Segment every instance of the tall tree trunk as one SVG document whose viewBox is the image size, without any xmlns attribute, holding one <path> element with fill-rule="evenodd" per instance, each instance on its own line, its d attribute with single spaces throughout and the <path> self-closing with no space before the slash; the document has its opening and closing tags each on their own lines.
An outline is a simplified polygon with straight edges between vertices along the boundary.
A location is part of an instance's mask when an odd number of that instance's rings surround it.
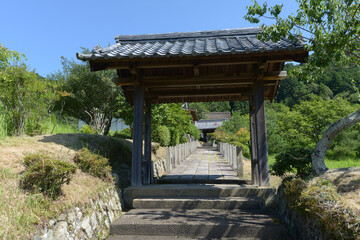
<svg viewBox="0 0 360 240">
<path fill-rule="evenodd" d="M 105 127 L 103 135 L 106 135 L 104 136 L 108 135 L 109 132 L 111 127 L 112 119 L 112 114 L 109 114 L 111 115 L 107 118 L 107 122 L 105 123 Z"/>
<path fill-rule="evenodd" d="M 322 138 L 320 140 L 316 145 L 314 151 L 311 156 L 312 160 L 312 166 L 314 174 L 318 175 L 328 170 L 325 164 L 325 155 L 328 148 L 333 140 L 336 136 L 338 134 L 345 129 L 352 126 L 360 121 L 360 109 L 345 117 L 332 124 L 327 128 L 323 134 Z"/>
</svg>

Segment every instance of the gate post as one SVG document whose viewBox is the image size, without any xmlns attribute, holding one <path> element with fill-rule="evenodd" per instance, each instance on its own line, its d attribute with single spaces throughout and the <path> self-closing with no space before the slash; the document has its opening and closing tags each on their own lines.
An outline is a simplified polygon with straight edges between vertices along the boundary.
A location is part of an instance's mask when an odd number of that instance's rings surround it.
<svg viewBox="0 0 360 240">
<path fill-rule="evenodd" d="M 135 85 L 134 98 L 134 114 L 133 142 L 132 161 L 132 165 L 131 186 L 142 186 L 142 155 L 143 133 L 143 118 L 144 96 L 144 91 L 142 85 Z"/>
<path fill-rule="evenodd" d="M 259 173 L 259 186 L 270 186 L 269 170 L 268 157 L 267 144 L 266 123 L 265 114 L 264 91 L 264 78 L 263 80 L 264 72 L 264 65 L 260 65 L 258 71 L 258 75 L 256 83 L 254 85 L 255 107 L 256 134 L 257 148 L 257 153 Z"/>
</svg>

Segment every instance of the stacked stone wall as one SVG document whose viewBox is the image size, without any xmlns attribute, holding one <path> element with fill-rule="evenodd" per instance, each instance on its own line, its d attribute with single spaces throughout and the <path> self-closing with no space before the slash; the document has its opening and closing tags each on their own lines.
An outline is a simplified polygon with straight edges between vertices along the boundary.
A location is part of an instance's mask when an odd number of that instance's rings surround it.
<svg viewBox="0 0 360 240">
<path fill-rule="evenodd" d="M 51 220 L 34 235 L 33 240 L 71 240 L 94 239 L 104 239 L 108 234 L 110 225 L 114 220 L 120 216 L 122 209 L 121 192 L 122 191 L 114 187 L 105 190 L 96 197 L 92 199 L 86 204 L 82 206 L 69 208 L 66 212 L 61 214 L 58 218 Z"/>
</svg>

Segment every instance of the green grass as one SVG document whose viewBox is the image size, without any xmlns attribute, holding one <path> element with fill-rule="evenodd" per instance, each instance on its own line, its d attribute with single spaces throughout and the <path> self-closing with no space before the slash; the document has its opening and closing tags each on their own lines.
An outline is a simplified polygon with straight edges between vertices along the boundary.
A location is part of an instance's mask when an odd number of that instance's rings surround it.
<svg viewBox="0 0 360 240">
<path fill-rule="evenodd" d="M 352 157 L 342 157 L 335 159 L 333 157 L 329 158 L 326 157 L 325 159 L 325 163 L 326 165 L 329 169 L 338 168 L 358 167 L 360 167 L 360 158 Z M 275 161 L 275 159 L 276 155 L 274 154 L 268 156 L 270 167 Z"/>
<path fill-rule="evenodd" d="M 80 131 L 77 128 L 77 127 L 71 125 L 63 124 L 57 124 L 54 129 L 54 126 L 51 126 L 50 131 L 47 132 L 53 131 L 52 132 L 51 134 L 68 133 L 77 133 Z"/>
<path fill-rule="evenodd" d="M 330 169 L 337 168 L 341 168 L 356 167 L 360 167 L 360 158 L 350 157 L 343 157 L 345 158 L 335 159 L 337 160 L 325 158 L 325 162 L 326 166 Z"/>
<path fill-rule="evenodd" d="M 0 227 L 0 239 L 27 239 L 29 233 L 35 232 L 37 223 L 40 223 L 42 218 L 51 218 L 55 216 L 57 212 L 53 206 L 51 200 L 40 194 L 31 194 L 23 195 L 21 189 L 2 186 L 0 188 L 0 210 L 1 214 L 0 219 L 1 224 Z"/>
</svg>

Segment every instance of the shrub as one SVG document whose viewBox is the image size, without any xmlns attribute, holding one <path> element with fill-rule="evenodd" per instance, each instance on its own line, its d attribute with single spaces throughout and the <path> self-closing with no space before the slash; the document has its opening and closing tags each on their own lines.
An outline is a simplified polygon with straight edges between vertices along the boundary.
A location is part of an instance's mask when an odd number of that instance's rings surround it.
<svg viewBox="0 0 360 240">
<path fill-rule="evenodd" d="M 311 161 L 311 157 L 312 149 L 299 146 L 294 146 L 286 149 L 282 152 L 276 155 L 276 159 L 274 164 L 270 166 L 271 170 L 273 174 L 279 176 L 283 176 L 289 173 L 296 173 L 300 178 L 304 178 L 308 177 L 311 173 L 312 169 Z"/>
<path fill-rule="evenodd" d="M 97 134 L 97 131 L 89 125 L 83 125 L 80 130 L 81 133 L 90 134 Z"/>
<path fill-rule="evenodd" d="M 93 176 L 98 177 L 104 180 L 110 180 L 111 178 L 111 166 L 109 165 L 109 161 L 107 158 L 103 157 L 100 155 L 92 153 L 89 149 L 85 148 L 84 148 L 77 152 L 74 158 L 74 161 L 82 171 L 88 173 Z"/>
<path fill-rule="evenodd" d="M 179 144 L 180 142 L 180 138 L 179 133 L 177 129 L 173 129 L 171 132 L 171 135 L 170 146 L 175 146 Z"/>
<path fill-rule="evenodd" d="M 131 134 L 131 130 L 130 128 L 126 128 L 118 132 L 115 132 L 112 136 L 114 137 L 126 139 L 130 139 L 132 138 Z"/>
<path fill-rule="evenodd" d="M 180 143 L 187 143 L 188 141 L 187 137 L 185 136 L 187 135 L 183 135 L 180 139 Z"/>
<path fill-rule="evenodd" d="M 199 140 L 201 136 L 201 132 L 195 125 L 191 124 L 190 124 L 189 128 L 189 132 L 190 136 L 192 136 L 195 140 Z"/>
<path fill-rule="evenodd" d="M 26 121 L 25 127 L 24 129 L 26 134 L 30 136 L 40 135 L 44 133 L 46 129 L 45 128 L 45 127 L 41 125 L 38 121 L 33 121 L 30 120 Z"/>
<path fill-rule="evenodd" d="M 157 127 L 153 129 L 152 134 L 152 139 L 155 143 L 156 142 L 160 143 L 161 146 L 169 146 L 170 142 L 170 133 L 169 129 L 165 126 L 157 126 Z"/>
<path fill-rule="evenodd" d="M 69 184 L 72 177 L 76 170 L 75 166 L 65 161 L 54 158 L 47 155 L 41 154 L 28 154 L 24 159 L 24 164 L 26 168 L 21 181 L 22 188 L 29 190 L 42 192 L 51 197 L 55 198 L 61 194 L 61 188 L 64 183 Z"/>
<path fill-rule="evenodd" d="M 248 158 L 252 157 L 250 155 L 250 149 L 248 145 L 246 145 L 239 141 L 231 141 L 230 144 L 232 144 L 242 149 L 242 153 L 244 157 Z"/>
</svg>

